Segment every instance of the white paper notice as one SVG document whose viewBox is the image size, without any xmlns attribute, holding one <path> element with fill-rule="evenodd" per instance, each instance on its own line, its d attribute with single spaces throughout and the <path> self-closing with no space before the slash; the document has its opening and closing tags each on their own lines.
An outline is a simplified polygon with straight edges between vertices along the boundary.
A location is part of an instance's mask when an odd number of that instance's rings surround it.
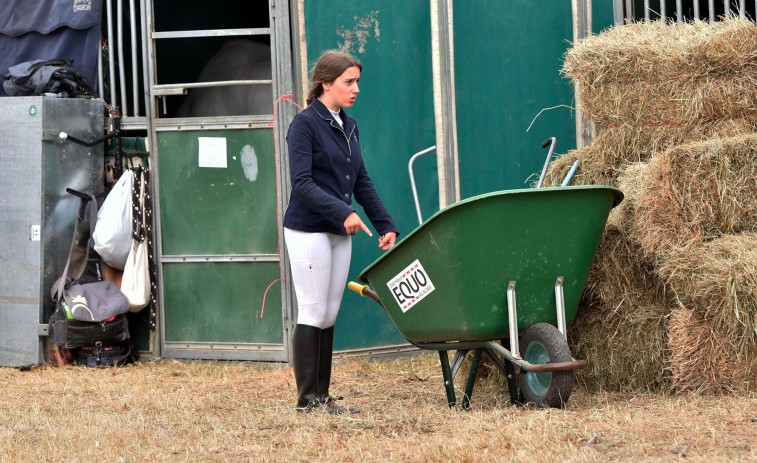
<svg viewBox="0 0 757 463">
<path fill-rule="evenodd" d="M 227 168 L 227 153 L 226 138 L 218 137 L 199 137 L 199 167 L 222 168 Z"/>
</svg>

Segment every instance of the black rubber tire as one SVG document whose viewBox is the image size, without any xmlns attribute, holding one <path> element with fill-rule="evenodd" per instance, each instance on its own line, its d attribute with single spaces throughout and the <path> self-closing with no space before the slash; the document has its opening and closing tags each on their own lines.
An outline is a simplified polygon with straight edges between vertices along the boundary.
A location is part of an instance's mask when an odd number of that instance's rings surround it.
<svg viewBox="0 0 757 463">
<path fill-rule="evenodd" d="M 528 373 L 522 370 L 519 374 L 520 387 L 527 402 L 543 405 L 555 408 L 563 408 L 570 396 L 574 379 L 574 371 L 562 371 L 547 373 Z M 531 363 L 553 363 L 568 362 L 573 360 L 565 337 L 552 325 L 545 323 L 540 323 L 532 326 L 524 333 L 519 342 L 520 356 Z M 526 358 L 528 352 L 543 351 L 545 347 L 549 361 L 532 361 Z M 530 345 L 532 350 L 528 351 Z"/>
</svg>

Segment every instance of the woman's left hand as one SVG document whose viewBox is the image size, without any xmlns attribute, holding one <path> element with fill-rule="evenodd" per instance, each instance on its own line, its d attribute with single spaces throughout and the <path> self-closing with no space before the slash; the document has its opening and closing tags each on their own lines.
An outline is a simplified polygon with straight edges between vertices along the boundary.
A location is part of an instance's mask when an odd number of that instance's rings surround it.
<svg viewBox="0 0 757 463">
<path fill-rule="evenodd" d="M 379 246 L 382 250 L 386 251 L 392 248 L 395 244 L 397 234 L 394 232 L 389 232 L 379 238 Z"/>
</svg>

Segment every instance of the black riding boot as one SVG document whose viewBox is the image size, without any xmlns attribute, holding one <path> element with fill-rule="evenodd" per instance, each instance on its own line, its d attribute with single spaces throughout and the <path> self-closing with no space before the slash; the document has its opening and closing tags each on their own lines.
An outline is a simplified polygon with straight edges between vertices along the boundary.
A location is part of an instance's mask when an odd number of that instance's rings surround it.
<svg viewBox="0 0 757 463">
<path fill-rule="evenodd" d="M 308 412 L 315 408 L 319 405 L 318 396 L 318 366 L 320 329 L 309 325 L 297 324 L 293 334 L 293 366 L 298 393 L 296 410 L 299 412 Z"/>
<path fill-rule="evenodd" d="M 341 396 L 333 397 L 329 393 L 333 352 L 334 326 L 321 330 L 319 353 L 318 382 L 318 398 L 320 403 L 326 406 L 330 414 L 341 414 L 347 412 L 354 412 L 354 410 L 348 407 L 341 407 L 336 405 L 335 401 L 344 399 Z"/>
</svg>

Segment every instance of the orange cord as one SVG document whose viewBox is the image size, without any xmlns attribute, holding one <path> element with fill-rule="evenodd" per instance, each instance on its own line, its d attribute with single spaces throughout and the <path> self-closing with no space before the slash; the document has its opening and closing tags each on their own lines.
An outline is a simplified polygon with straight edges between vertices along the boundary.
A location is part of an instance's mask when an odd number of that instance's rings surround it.
<svg viewBox="0 0 757 463">
<path fill-rule="evenodd" d="M 278 206 L 280 203 L 280 177 L 279 160 L 277 139 L 275 127 L 276 127 L 277 111 L 279 104 L 282 100 L 297 106 L 300 110 L 304 110 L 301 106 L 291 99 L 294 96 L 291 94 L 280 95 L 274 105 L 274 109 L 273 122 L 268 125 L 273 129 L 274 143 L 274 149 L 276 172 L 276 189 L 277 201 L 276 205 L 277 221 L 277 253 L 279 257 L 278 262 L 280 270 L 281 278 L 275 280 L 269 284 L 264 293 L 260 316 L 261 320 L 263 318 L 267 294 L 269 290 L 275 283 L 281 281 L 286 282 L 285 273 L 281 262 L 280 241 L 281 231 L 279 227 L 280 221 L 280 214 Z"/>
</svg>

